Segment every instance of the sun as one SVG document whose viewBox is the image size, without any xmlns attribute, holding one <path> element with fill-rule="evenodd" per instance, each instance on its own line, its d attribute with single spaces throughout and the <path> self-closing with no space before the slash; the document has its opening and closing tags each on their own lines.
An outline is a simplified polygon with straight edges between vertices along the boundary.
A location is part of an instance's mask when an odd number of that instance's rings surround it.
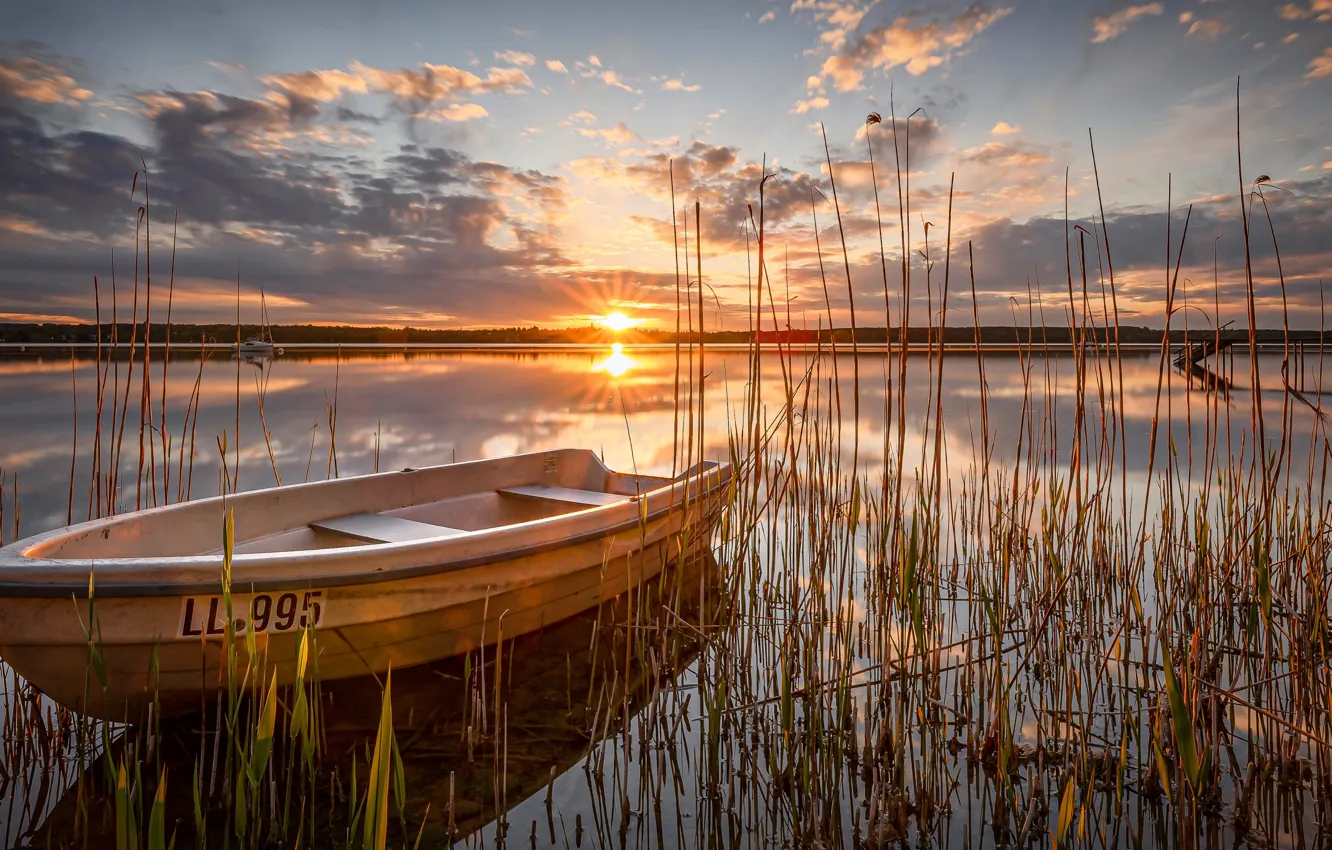
<svg viewBox="0 0 1332 850">
<path fill-rule="evenodd" d="M 609 314 L 604 317 L 601 323 L 604 327 L 614 332 L 620 332 L 633 327 L 637 324 L 637 321 L 627 316 L 622 312 L 617 311 Z"/>
</svg>

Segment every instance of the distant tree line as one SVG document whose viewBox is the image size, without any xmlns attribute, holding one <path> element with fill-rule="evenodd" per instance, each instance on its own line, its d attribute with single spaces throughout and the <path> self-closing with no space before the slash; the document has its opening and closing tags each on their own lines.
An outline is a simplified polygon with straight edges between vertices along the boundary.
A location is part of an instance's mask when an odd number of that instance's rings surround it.
<svg viewBox="0 0 1332 850">
<path fill-rule="evenodd" d="M 513 327 L 466 329 L 446 329 L 297 325 L 271 325 L 266 330 L 276 344 L 545 344 L 674 343 L 678 337 L 673 331 L 636 328 L 618 332 L 593 325 L 567 328 Z M 260 335 L 260 326 L 228 324 L 153 324 L 150 329 L 145 325 L 103 323 L 100 327 L 100 342 L 143 340 L 150 334 L 153 344 L 166 343 L 168 332 L 172 343 L 232 343 Z M 99 326 L 92 324 L 0 323 L 0 344 L 55 343 L 94 344 L 99 340 Z M 984 344 L 1069 345 L 1076 339 L 1068 327 L 1026 327 L 982 326 L 978 331 Z M 973 343 L 978 332 L 971 326 L 950 326 L 942 328 L 911 327 L 906 337 L 914 345 L 940 340 L 954 344 Z M 851 342 L 851 330 L 842 328 L 836 330 L 760 332 L 760 342 Z M 1122 324 L 1118 329 L 1119 343 L 1161 343 L 1162 330 Z M 859 327 L 855 335 L 857 343 L 880 344 L 901 339 L 899 328 Z M 703 340 L 716 343 L 748 343 L 753 335 L 747 330 L 705 332 Z M 1115 329 L 1097 326 L 1076 332 L 1085 341 L 1115 342 Z M 1284 337 L 1281 329 L 1260 329 L 1256 335 L 1259 342 L 1280 342 Z M 1227 338 L 1248 340 L 1247 330 L 1230 328 L 1222 333 Z M 1292 332 L 1292 338 L 1317 340 L 1318 332 Z M 1211 335 L 1211 330 L 1191 330 L 1187 338 L 1198 339 Z M 1181 342 L 1186 338 L 1183 330 L 1171 330 L 1171 341 Z M 697 332 L 679 334 L 680 341 L 698 341 Z"/>
</svg>

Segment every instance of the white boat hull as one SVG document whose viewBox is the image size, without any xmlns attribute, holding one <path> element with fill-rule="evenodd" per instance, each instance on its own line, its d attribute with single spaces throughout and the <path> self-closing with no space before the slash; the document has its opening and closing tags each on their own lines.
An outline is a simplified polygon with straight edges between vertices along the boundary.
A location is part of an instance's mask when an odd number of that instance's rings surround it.
<svg viewBox="0 0 1332 850">
<path fill-rule="evenodd" d="M 230 583 L 236 670 L 246 670 L 252 641 L 257 659 L 284 684 L 296 680 L 296 656 L 304 624 L 310 624 L 320 679 L 344 678 L 438 660 L 539 629 L 613 598 L 657 575 L 666 563 L 706 551 L 724 498 L 729 471 L 720 467 L 673 482 L 609 473 L 586 452 L 534 455 L 269 490 L 144 512 L 160 515 L 135 523 L 132 515 L 66 529 L 0 550 L 0 657 L 59 704 L 96 716 L 134 722 L 154 699 L 161 713 L 189 712 L 226 684 L 226 616 L 220 579 L 222 554 L 133 557 L 195 532 L 195 522 L 210 525 L 218 540 L 225 509 L 234 508 L 238 539 Z M 450 516 L 456 525 L 483 523 L 500 509 L 520 518 L 552 509 L 551 504 L 516 499 L 490 486 L 557 478 L 565 466 L 564 484 L 597 485 L 613 497 L 608 503 L 488 528 L 443 528 L 455 536 L 395 543 L 302 548 L 328 536 L 305 525 L 328 515 L 403 502 L 387 518 Z M 57 557 L 101 546 L 110 554 L 106 559 Z M 624 494 L 629 483 L 660 485 L 633 499 Z M 288 519 L 273 518 L 286 502 Z M 92 602 L 88 601 L 88 570 L 92 570 Z M 71 580 L 81 575 L 81 594 Z"/>
</svg>

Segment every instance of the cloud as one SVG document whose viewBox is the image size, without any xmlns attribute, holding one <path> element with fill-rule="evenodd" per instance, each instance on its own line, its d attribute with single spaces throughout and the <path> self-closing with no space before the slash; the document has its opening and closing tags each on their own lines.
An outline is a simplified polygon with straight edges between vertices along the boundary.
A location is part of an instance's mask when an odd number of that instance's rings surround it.
<svg viewBox="0 0 1332 850">
<path fill-rule="evenodd" d="M 428 120 L 460 122 L 487 117 L 489 113 L 482 105 L 474 103 L 452 104 L 445 107 L 420 113 L 419 116 Z"/>
<path fill-rule="evenodd" d="M 966 149 L 959 154 L 959 161 L 1004 168 L 1013 168 L 1045 164 L 1052 161 L 1048 155 L 1024 148 L 996 142 L 990 142 L 983 145 Z"/>
<path fill-rule="evenodd" d="M 229 63 L 210 60 L 206 60 L 205 64 L 225 73 L 237 75 L 245 72 L 245 67 L 241 62 Z"/>
<path fill-rule="evenodd" d="M 46 104 L 73 104 L 89 100 L 93 93 L 88 89 L 80 87 L 74 79 L 60 67 L 31 57 L 0 59 L 0 94 Z"/>
<path fill-rule="evenodd" d="M 1323 53 L 1310 61 L 1308 65 L 1309 70 L 1305 75 L 1305 79 L 1318 79 L 1332 75 L 1332 47 L 1324 49 Z"/>
<path fill-rule="evenodd" d="M 759 162 L 741 162 L 736 148 L 696 141 L 682 153 L 658 152 L 628 160 L 609 158 L 582 158 L 570 164 L 569 169 L 582 180 L 619 192 L 633 192 L 659 201 L 669 199 L 673 172 L 676 197 L 700 202 L 704 211 L 704 243 L 710 251 L 742 249 L 751 202 L 757 208 L 755 193 L 761 174 Z M 810 174 L 770 165 L 769 172 L 776 176 L 765 185 L 765 218 L 771 228 L 788 222 L 809 209 L 812 179 Z M 639 222 L 645 225 L 665 244 L 672 244 L 670 220 L 640 218 Z"/>
<path fill-rule="evenodd" d="M 828 98 L 821 96 L 817 96 L 804 100 L 797 100 L 794 106 L 789 112 L 792 114 L 802 114 L 814 110 L 818 110 L 826 108 L 829 104 Z"/>
<path fill-rule="evenodd" d="M 90 274 L 107 274 L 110 249 L 132 259 L 135 210 L 143 200 L 143 179 L 136 198 L 129 197 L 130 176 L 146 161 L 154 215 L 179 210 L 178 288 L 185 321 L 218 319 L 214 305 L 190 302 L 187 295 L 234 286 L 237 258 L 243 261 L 246 279 L 263 279 L 271 297 L 315 305 L 301 315 L 311 320 L 382 315 L 386 304 L 408 305 L 398 313 L 500 318 L 514 304 L 554 302 L 541 292 L 540 277 L 568 265 L 557 234 L 568 209 L 564 178 L 473 159 L 454 149 L 407 144 L 371 160 L 357 150 L 323 144 L 336 113 L 322 114 L 318 102 L 279 90 L 254 100 L 215 92 L 140 92 L 126 120 L 144 121 L 143 144 L 112 134 L 50 128 L 35 115 L 0 100 L 0 256 L 0 301 L 25 314 L 87 314 L 91 309 L 86 289 Z M 431 117 L 450 121 L 475 116 L 479 105 L 438 102 Z M 364 297 L 365 280 L 375 280 L 373 299 Z M 293 142 L 311 138 L 313 150 Z"/>
<path fill-rule="evenodd" d="M 384 119 L 377 116 L 355 110 L 347 107 L 339 106 L 336 110 L 335 115 L 338 121 L 350 123 L 360 123 L 376 125 L 382 124 Z"/>
<path fill-rule="evenodd" d="M 1158 16 L 1163 14 L 1164 8 L 1160 1 L 1147 4 L 1128 7 L 1106 16 L 1093 16 L 1093 24 L 1094 34 L 1091 43 L 1099 43 L 1115 39 L 1124 32 L 1136 20 L 1144 16 L 1153 15 Z"/>
<path fill-rule="evenodd" d="M 527 67 L 535 66 L 536 58 L 532 54 L 513 50 L 507 50 L 494 53 L 494 57 L 497 61 L 506 62 L 514 66 Z"/>
<path fill-rule="evenodd" d="M 680 79 L 666 79 L 662 82 L 661 89 L 669 91 L 698 92 L 702 87 L 698 84 L 686 85 L 681 77 Z"/>
<path fill-rule="evenodd" d="M 872 3 L 853 0 L 795 0 L 791 6 L 791 12 L 809 11 L 825 28 L 820 34 L 820 44 L 825 48 L 832 51 L 840 51 L 845 47 L 848 35 L 857 29 Z"/>
<path fill-rule="evenodd" d="M 260 81 L 269 86 L 277 88 L 294 95 L 316 101 L 325 102 L 336 100 L 347 92 L 367 93 L 368 87 L 366 78 L 359 74 L 350 73 L 340 70 L 312 70 L 310 71 L 262 77 Z"/>
<path fill-rule="evenodd" d="M 601 138 L 613 146 L 621 147 L 640 137 L 628 128 L 623 122 L 619 122 L 612 128 L 580 128 L 578 133 L 589 138 Z"/>
<path fill-rule="evenodd" d="M 611 70 L 606 70 L 595 76 L 607 85 L 613 87 L 619 88 L 631 93 L 642 94 L 641 90 L 633 88 L 629 85 L 615 72 Z"/>
<path fill-rule="evenodd" d="M 609 87 L 618 88 L 630 93 L 642 94 L 641 89 L 635 89 L 630 85 L 613 70 L 604 68 L 599 58 L 594 55 L 589 57 L 587 63 L 576 63 L 583 78 L 599 80 Z"/>
<path fill-rule="evenodd" d="M 18 110 L 0 106 L 0 218 L 7 222 L 4 230 L 29 239 L 51 232 L 76 232 L 95 238 L 112 234 L 121 223 L 121 217 L 131 213 L 132 205 L 128 200 L 125 181 L 140 167 L 140 158 L 149 152 L 121 137 L 85 131 L 60 133 L 48 132 L 37 119 Z"/>
<path fill-rule="evenodd" d="M 1308 8 L 1295 2 L 1289 2 L 1277 8 L 1278 16 L 1285 20 L 1302 20 L 1314 18 L 1321 22 L 1332 21 L 1332 0 L 1311 0 Z"/>
<path fill-rule="evenodd" d="M 561 60 L 546 60 L 545 64 L 547 69 L 553 72 L 564 74 L 568 74 L 569 70 Z"/>
<path fill-rule="evenodd" d="M 438 101 L 464 95 L 502 91 L 512 91 L 533 85 L 526 72 L 516 68 L 491 68 L 485 78 L 452 66 L 423 63 L 416 69 L 384 70 L 353 62 L 352 70 L 362 77 L 374 90 L 391 94 L 400 101 L 421 104 L 432 104 Z"/>
<path fill-rule="evenodd" d="M 775 11 L 769 10 L 759 17 L 758 23 L 761 24 L 773 21 L 775 18 Z"/>
<path fill-rule="evenodd" d="M 1020 127 L 1012 125 L 1005 121 L 999 121 L 990 132 L 994 135 L 1010 135 L 1020 132 Z"/>
<path fill-rule="evenodd" d="M 284 142 L 315 129 L 313 120 L 319 113 L 318 103 L 302 96 L 271 93 L 264 99 L 243 98 L 209 91 L 183 92 L 169 91 L 143 92 L 134 95 L 163 144 L 173 151 L 190 151 L 218 143 L 249 150 L 282 148 Z"/>
<path fill-rule="evenodd" d="M 873 29 L 851 42 L 843 40 L 839 51 L 825 60 L 818 75 L 810 78 L 808 85 L 812 92 L 820 88 L 830 80 L 838 91 L 849 91 L 859 88 L 866 73 L 871 70 L 884 72 L 903 65 L 909 74 L 917 76 L 943 64 L 986 29 L 1012 12 L 1012 8 L 988 8 L 978 4 L 970 7 L 953 20 L 944 22 L 935 21 L 917 24 L 916 15 L 901 16 L 888 25 Z"/>
<path fill-rule="evenodd" d="M 1296 41 L 1299 37 L 1299 32 L 1294 32 L 1296 33 L 1291 33 L 1284 37 L 1282 41 L 1283 44 L 1290 44 Z"/>
<path fill-rule="evenodd" d="M 882 122 L 874 125 L 863 123 L 858 126 L 854 138 L 857 144 L 863 143 L 870 135 L 870 127 L 874 128 L 872 132 L 876 145 L 883 145 L 887 153 L 892 151 L 895 135 L 900 133 L 903 149 L 909 144 L 913 158 L 925 156 L 933 157 L 943 153 L 943 129 L 937 120 L 918 114 L 908 119 L 898 117 L 895 122 L 891 116 L 882 116 Z"/>
<path fill-rule="evenodd" d="M 1187 36 L 1195 36 L 1209 41 L 1214 40 L 1230 28 L 1216 19 L 1199 19 L 1192 22 L 1187 32 Z"/>
<path fill-rule="evenodd" d="M 1267 196 L 1280 246 L 1295 327 L 1318 326 L 1319 278 L 1325 278 L 1330 258 L 1324 233 L 1332 224 L 1332 178 L 1332 174 L 1315 180 L 1285 184 L 1295 195 L 1275 191 Z M 1064 222 L 1060 216 L 1038 216 L 1021 223 L 1004 217 L 981 225 L 968 235 L 974 246 L 979 290 L 1025 298 L 1026 280 L 1036 272 L 1045 286 L 1063 287 L 1065 276 Z M 1221 320 L 1237 319 L 1237 325 L 1244 326 L 1244 247 L 1235 195 L 1221 195 L 1195 203 L 1182 261 L 1184 271 L 1206 295 L 1204 310 L 1211 314 L 1212 246 L 1219 248 Z M 1108 213 L 1108 224 L 1121 311 L 1130 311 L 1159 327 L 1162 320 L 1159 244 L 1167 226 L 1164 212 L 1121 211 Z M 1260 326 L 1280 325 L 1280 290 L 1271 238 L 1255 235 L 1251 241 L 1255 289 L 1261 305 L 1266 302 L 1268 313 L 1259 315 Z M 1047 289 L 1047 308 L 1059 309 L 1060 299 Z M 1089 272 L 1095 268 L 1093 237 L 1088 240 Z M 1099 235 L 1099 222 L 1074 220 Z M 1072 247 L 1076 253 L 1079 242 L 1075 235 Z"/>
<path fill-rule="evenodd" d="M 1191 22 L 1194 18 L 1194 13 L 1191 11 L 1186 11 L 1179 13 L 1178 20 L 1182 24 Z"/>
<path fill-rule="evenodd" d="M 452 66 L 424 63 L 414 69 L 384 70 L 353 61 L 349 70 L 315 70 L 266 76 L 259 81 L 272 89 L 265 99 L 278 106 L 309 111 L 314 104 L 336 101 L 347 94 L 378 93 L 392 96 L 395 108 L 417 118 L 439 121 L 465 121 L 487 116 L 487 112 L 482 105 L 460 102 L 473 95 L 497 92 L 514 92 L 532 86 L 532 81 L 520 67 L 490 68 L 485 77 Z M 499 55 L 522 63 L 527 55 L 508 52 Z"/>
<path fill-rule="evenodd" d="M 597 116 L 586 109 L 580 109 L 579 111 L 571 115 L 566 119 L 560 123 L 566 126 L 570 126 L 576 123 L 588 124 L 589 125 L 594 124 Z"/>
</svg>

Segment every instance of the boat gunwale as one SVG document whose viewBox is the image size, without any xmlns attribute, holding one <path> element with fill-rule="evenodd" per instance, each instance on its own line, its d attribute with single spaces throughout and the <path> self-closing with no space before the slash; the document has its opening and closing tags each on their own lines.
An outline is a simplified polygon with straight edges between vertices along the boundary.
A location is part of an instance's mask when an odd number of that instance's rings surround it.
<svg viewBox="0 0 1332 850">
<path fill-rule="evenodd" d="M 232 556 L 233 569 L 353 560 L 378 552 L 406 555 L 440 546 L 456 546 L 486 535 L 516 536 L 525 532 L 551 532 L 549 539 L 499 550 L 402 566 L 321 575 L 232 579 L 232 591 L 249 593 L 355 586 L 409 579 L 489 565 L 554 551 L 618 535 L 710 499 L 729 486 L 731 475 L 730 464 L 722 463 L 636 495 L 626 495 L 624 502 L 596 506 L 504 526 L 469 531 L 465 534 L 391 543 L 373 543 L 329 549 L 301 550 L 279 553 L 249 553 Z M 115 567 L 140 570 L 145 568 L 222 569 L 222 555 L 106 559 L 80 558 L 31 558 L 22 552 L 81 527 L 93 526 L 106 520 L 96 520 L 30 537 L 0 549 L 0 576 L 10 569 L 69 571 L 70 581 L 41 581 L 0 578 L 0 598 L 88 598 L 91 593 L 95 597 L 130 598 L 222 594 L 221 580 L 156 583 L 138 577 L 120 581 L 99 579 L 109 567 L 114 576 Z M 632 518 L 567 536 L 557 536 L 558 528 L 583 518 L 640 506 L 651 496 L 670 492 L 670 503 L 645 515 L 636 509 Z M 150 509 L 157 512 L 191 504 L 187 502 Z M 199 500 L 193 504 L 237 498 L 217 496 Z M 432 469 L 425 468 L 378 474 L 385 476 Z"/>
</svg>

